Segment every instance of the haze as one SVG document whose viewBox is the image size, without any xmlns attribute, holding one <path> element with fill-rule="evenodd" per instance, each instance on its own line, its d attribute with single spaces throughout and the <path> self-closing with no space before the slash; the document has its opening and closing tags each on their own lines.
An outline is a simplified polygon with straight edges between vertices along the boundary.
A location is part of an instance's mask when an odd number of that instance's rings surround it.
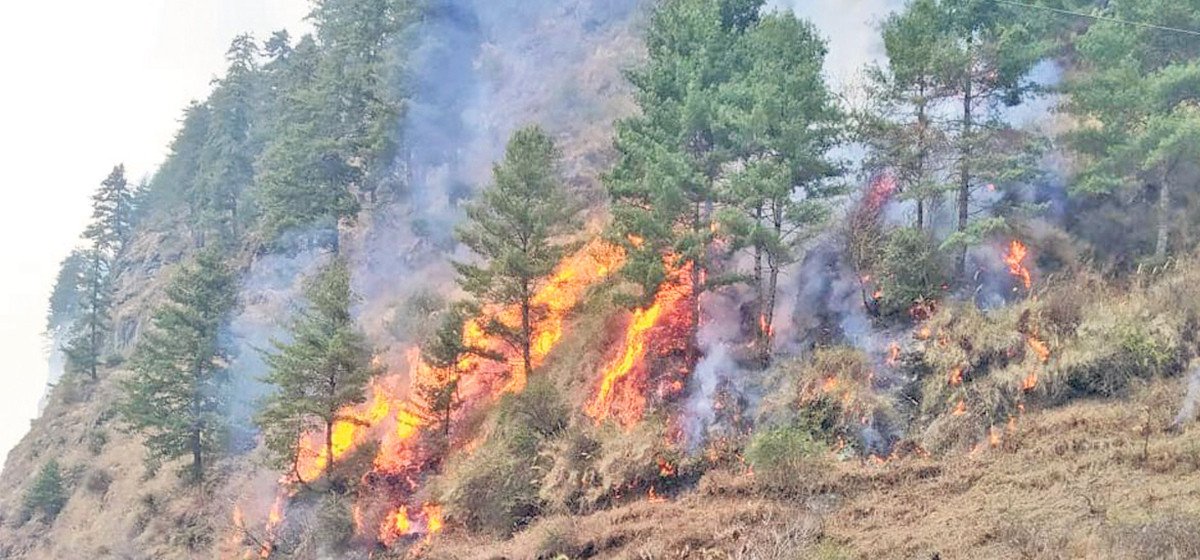
<svg viewBox="0 0 1200 560">
<path fill-rule="evenodd" d="M 0 291 L 3 295 L 0 322 L 0 459 L 26 433 L 47 379 L 46 343 L 42 336 L 47 301 L 59 263 L 76 244 L 90 213 L 90 194 L 116 163 L 125 162 L 134 181 L 150 173 L 162 161 L 182 110 L 190 100 L 206 97 L 211 79 L 223 70 L 225 48 L 233 37 L 245 31 L 265 38 L 271 31 L 285 27 L 299 36 L 308 0 L 123 0 L 116 2 L 69 0 L 62 2 L 10 2 L 0 9 L 0 65 L 7 73 L 0 94 L 0 166 L 4 171 L 4 199 L 0 206 Z"/>
</svg>

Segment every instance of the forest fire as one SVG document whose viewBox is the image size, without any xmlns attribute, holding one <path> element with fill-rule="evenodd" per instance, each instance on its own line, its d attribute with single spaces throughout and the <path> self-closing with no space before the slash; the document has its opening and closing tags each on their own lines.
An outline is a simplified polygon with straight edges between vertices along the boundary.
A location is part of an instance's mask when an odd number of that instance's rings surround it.
<svg viewBox="0 0 1200 560">
<path fill-rule="evenodd" d="M 634 311 L 617 357 L 602 368 L 599 387 L 595 396 L 586 407 L 586 413 L 598 422 L 608 418 L 615 419 L 621 426 L 630 427 L 641 419 L 647 405 L 646 391 L 651 373 L 647 359 L 649 352 L 657 347 L 664 327 L 668 329 L 687 312 L 686 303 L 692 292 L 688 273 L 689 267 L 686 263 L 673 269 L 669 280 L 661 286 L 651 306 Z"/>
<path fill-rule="evenodd" d="M 424 504 L 419 512 L 410 513 L 408 506 L 402 506 L 386 516 L 379 530 L 379 540 L 389 547 L 401 538 L 416 535 L 425 535 L 426 543 L 434 535 L 441 531 L 443 524 L 442 511 L 441 506 L 434 504 Z"/>
<path fill-rule="evenodd" d="M 372 382 L 367 401 L 342 410 L 332 428 L 332 452 L 327 452 L 324 429 L 313 429 L 301 436 L 293 475 L 286 483 L 308 482 L 322 476 L 330 460 L 336 462 L 367 441 L 376 439 L 381 443 L 373 464 L 378 473 L 403 474 L 411 487 L 416 484 L 410 474 L 421 468 L 421 459 L 416 440 L 426 422 L 421 416 L 414 389 L 448 374 L 425 364 L 419 348 L 413 347 L 406 352 L 407 377 L 393 372 Z M 622 249 L 597 238 L 566 258 L 558 265 L 549 281 L 534 294 L 533 302 L 542 312 L 534 326 L 534 342 L 531 349 L 531 362 L 535 367 L 541 364 L 562 338 L 567 316 L 592 287 L 615 273 L 626 258 Z M 504 357 L 500 363 L 474 354 L 458 365 L 460 398 L 466 403 L 484 403 L 506 392 L 519 392 L 524 389 L 527 375 L 519 352 L 487 335 L 484 326 L 493 321 L 512 327 L 519 324 L 520 312 L 516 306 L 484 308 L 481 316 L 469 319 L 464 326 L 464 342 L 473 347 L 482 348 Z M 418 513 L 403 506 L 389 513 L 380 526 L 379 540 L 387 545 L 406 535 L 436 533 L 443 525 L 440 506 L 426 504 Z M 282 520 L 280 511 L 280 520 L 269 522 L 268 533 L 272 533 Z M 670 310 L 660 306 L 653 313 L 659 314 Z"/>
<path fill-rule="evenodd" d="M 1020 240 L 1013 240 L 1010 244 L 1008 251 L 1004 257 L 1004 262 L 1008 265 L 1010 273 L 1020 281 L 1026 291 L 1032 290 L 1032 277 L 1030 272 L 1024 263 L 1028 253 L 1027 247 Z"/>
</svg>

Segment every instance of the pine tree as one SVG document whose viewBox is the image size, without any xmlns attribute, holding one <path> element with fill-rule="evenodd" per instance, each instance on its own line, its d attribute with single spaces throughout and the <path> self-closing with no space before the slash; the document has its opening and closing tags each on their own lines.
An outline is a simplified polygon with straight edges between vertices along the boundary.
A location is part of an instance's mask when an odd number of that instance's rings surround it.
<svg viewBox="0 0 1200 560">
<path fill-rule="evenodd" d="M 572 232 L 572 222 L 577 210 L 567 193 L 560 176 L 559 165 L 560 155 L 551 137 L 535 126 L 517 131 L 510 140 L 503 161 L 494 167 L 494 183 L 480 193 L 477 200 L 469 204 L 466 211 L 469 221 L 457 230 L 459 239 L 480 257 L 480 264 L 456 263 L 460 285 L 483 305 L 514 306 L 519 314 L 515 325 L 496 318 L 484 325 L 485 331 L 505 341 L 522 356 L 523 371 L 514 373 L 515 379 L 521 380 L 532 371 L 533 327 L 546 311 L 533 303 L 534 294 L 560 260 L 566 248 L 558 240 Z"/>
<path fill-rule="evenodd" d="M 27 518 L 37 512 L 41 512 L 46 520 L 51 521 L 58 515 L 66 504 L 68 497 L 65 490 L 63 477 L 58 461 L 51 458 L 39 471 L 32 485 L 26 493 L 22 507 L 23 516 Z"/>
<path fill-rule="evenodd" d="M 80 280 L 88 264 L 88 256 L 85 251 L 77 249 L 71 252 L 60 265 L 49 302 L 46 331 L 48 335 L 55 336 L 62 333 L 71 327 L 76 320 L 83 314 L 84 291 L 80 289 Z"/>
<path fill-rule="evenodd" d="M 253 133 L 260 110 L 260 72 L 257 61 L 259 56 L 258 46 L 250 35 L 241 35 L 233 41 L 226 55 L 228 67 L 225 77 L 217 82 L 217 86 L 207 103 L 209 110 L 209 120 L 194 194 L 196 207 L 195 211 L 201 230 L 214 232 L 220 241 L 231 244 L 238 236 L 243 222 L 249 218 L 242 202 L 244 192 L 248 190 L 254 178 L 254 159 L 261 147 L 255 145 Z"/>
<path fill-rule="evenodd" d="M 654 293 L 667 277 L 667 268 L 686 267 L 690 280 L 691 321 L 689 341 L 694 341 L 699 324 L 699 296 L 704 292 L 713 233 L 716 186 L 722 172 L 734 158 L 730 151 L 728 132 L 721 124 L 722 90 L 746 63 L 747 49 L 735 48 L 748 28 L 758 21 L 763 2 L 743 0 L 667 0 L 654 12 L 647 33 L 648 65 L 630 74 L 641 114 L 618 123 L 616 141 L 619 162 L 605 179 L 612 201 L 615 237 L 625 243 L 629 255 L 623 273 L 627 278 L 641 286 L 646 297 Z M 689 344 L 692 362 L 696 359 L 694 344 Z"/>
<path fill-rule="evenodd" d="M 269 447 L 278 462 L 295 468 L 298 458 L 297 427 L 318 427 L 323 431 L 326 456 L 325 469 L 327 476 L 333 467 L 333 429 L 337 421 L 348 420 L 339 414 L 345 407 L 364 402 L 366 387 L 374 373 L 371 363 L 372 352 L 363 334 L 356 327 L 350 310 L 356 299 L 351 287 L 349 270 L 343 260 L 337 259 L 308 280 L 305 291 L 307 306 L 298 314 L 289 330 L 290 342 L 274 342 L 275 352 L 266 356 L 270 371 L 265 380 L 277 389 L 266 399 L 259 421 Z"/>
<path fill-rule="evenodd" d="M 956 132 L 955 145 L 957 163 L 956 232 L 944 245 L 957 247 L 956 276 L 960 281 L 965 279 L 966 252 L 969 245 L 978 239 L 988 222 L 973 228 L 971 201 L 976 191 L 999 182 L 1025 179 L 1030 169 L 1021 159 L 1034 147 L 994 112 L 999 105 L 1016 106 L 1034 90 L 1025 77 L 1046 52 L 1047 48 L 1029 22 L 1029 12 L 988 0 L 939 0 L 941 15 L 933 18 L 948 36 L 948 41 L 938 40 L 937 45 L 952 45 L 954 48 L 934 50 L 939 59 L 934 62 L 941 70 L 941 86 L 952 104 L 957 105 L 957 113 L 952 126 Z"/>
<path fill-rule="evenodd" d="M 1157 225 L 1151 235 L 1154 255 L 1160 260 L 1166 257 L 1170 248 L 1171 227 L 1180 201 L 1187 197 L 1179 189 L 1194 183 L 1193 163 L 1200 155 L 1200 95 L 1196 95 L 1196 84 L 1200 82 L 1200 44 L 1192 37 L 1111 21 L 1093 23 L 1074 45 L 1079 67 L 1066 88 L 1070 98 L 1065 107 L 1081 126 L 1065 136 L 1080 158 L 1082 169 L 1071 187 L 1074 195 L 1104 200 L 1154 200 Z M 1190 29 L 1200 27 L 1200 10 L 1193 3 L 1164 0 L 1112 3 L 1105 15 L 1116 19 Z"/>
<path fill-rule="evenodd" d="M 119 255 L 132 234 L 134 209 L 133 204 L 133 193 L 125 177 L 125 165 L 117 165 L 102 183 L 100 188 L 93 196 L 93 210 L 92 221 L 83 236 L 92 242 L 93 248 L 100 251 L 110 258 Z"/>
<path fill-rule="evenodd" d="M 744 71 L 722 89 L 730 134 L 729 144 L 740 171 L 722 174 L 720 200 L 732 210 L 723 221 L 732 232 L 735 244 L 753 249 L 753 270 L 750 280 L 756 294 L 758 347 L 761 361 L 769 361 L 778 281 L 782 268 L 795 261 L 798 244 L 815 232 L 827 213 L 826 197 L 834 192 L 827 180 L 841 173 L 840 166 L 827 155 L 839 141 L 841 115 L 821 75 L 825 48 L 812 27 L 786 12 L 764 15 L 739 38 L 738 47 L 747 51 Z"/>
<path fill-rule="evenodd" d="M 194 261 L 177 271 L 166 289 L 166 301 L 154 312 L 152 328 L 142 337 L 135 350 L 133 361 L 134 375 L 122 384 L 124 395 L 120 408 L 124 420 L 133 429 L 144 435 L 150 465 L 157 465 L 166 460 L 190 456 L 188 479 L 195 484 L 202 481 L 210 457 L 223 449 L 226 432 L 225 409 L 228 355 L 222 336 L 223 328 L 235 303 L 236 291 L 235 279 L 215 251 L 207 250 L 197 255 Z"/>
<path fill-rule="evenodd" d="M 936 0 L 917 0 L 910 3 L 902 13 L 894 14 L 884 22 L 882 32 L 888 63 L 885 67 L 874 67 L 868 70 L 870 108 L 858 116 L 861 123 L 859 135 L 870 149 L 865 167 L 879 173 L 887 173 L 895 178 L 901 197 L 914 201 L 916 208 L 914 225 L 918 230 L 927 227 L 929 206 L 938 200 L 949 186 L 944 173 L 948 164 L 950 133 L 938 117 L 949 93 L 944 89 L 945 60 L 954 47 L 951 36 L 946 32 L 945 15 Z"/>
<path fill-rule="evenodd" d="M 444 446 L 451 434 L 453 414 L 461 404 L 458 395 L 459 380 L 471 373 L 472 356 L 493 360 L 502 360 L 502 355 L 468 344 L 464 338 L 464 330 L 469 318 L 479 315 L 472 305 L 455 304 L 443 313 L 439 326 L 422 346 L 423 361 L 430 368 L 430 377 L 418 380 L 416 387 L 418 412 L 427 423 L 436 427 L 436 431 Z"/>
<path fill-rule="evenodd" d="M 110 322 L 109 317 L 111 302 L 109 279 L 109 260 L 101 249 L 90 249 L 82 254 L 82 268 L 77 278 L 76 292 L 80 295 L 78 318 L 71 329 L 65 352 L 69 371 L 73 373 L 87 373 L 92 381 L 98 380 L 98 368 L 101 363 L 105 344 L 110 331 Z"/>
</svg>

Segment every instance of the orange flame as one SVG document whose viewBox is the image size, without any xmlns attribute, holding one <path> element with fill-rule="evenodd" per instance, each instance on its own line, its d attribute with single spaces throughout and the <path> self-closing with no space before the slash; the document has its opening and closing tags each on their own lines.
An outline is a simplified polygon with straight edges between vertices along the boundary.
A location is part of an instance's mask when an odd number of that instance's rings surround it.
<svg viewBox="0 0 1200 560">
<path fill-rule="evenodd" d="M 404 536 L 425 534 L 425 541 L 429 542 L 434 534 L 440 533 L 444 526 L 442 507 L 436 504 L 427 503 L 421 506 L 420 514 L 410 514 L 408 506 L 401 506 L 387 515 L 381 525 L 378 539 L 389 547 Z"/>
<path fill-rule="evenodd" d="M 1029 392 L 1036 388 L 1038 381 L 1038 375 L 1035 371 L 1031 371 L 1022 381 L 1021 387 L 1024 392 Z"/>
<path fill-rule="evenodd" d="M 961 385 L 963 381 L 963 375 L 964 371 L 962 366 L 953 368 L 949 375 L 948 383 L 950 386 L 954 386 Z"/>
<path fill-rule="evenodd" d="M 408 375 L 406 384 L 399 375 L 386 376 L 372 383 L 370 396 L 365 403 L 340 410 L 332 431 L 332 460 L 336 462 L 372 437 L 381 439 L 380 451 L 375 462 L 376 468 L 389 472 L 400 472 L 415 459 L 411 443 L 424 424 L 408 397 L 421 382 L 442 374 L 424 363 L 416 347 L 407 352 Z M 534 294 L 533 304 L 544 312 L 534 326 L 531 360 L 535 368 L 541 363 L 562 338 L 566 317 L 592 287 L 613 274 L 624 263 L 625 255 L 622 249 L 597 238 L 566 258 L 557 266 L 550 279 Z M 483 326 L 493 320 L 511 327 L 520 323 L 520 310 L 517 306 L 493 307 L 483 310 L 482 316 L 469 319 L 464 326 L 464 341 L 474 347 L 484 348 L 505 355 L 505 362 L 497 364 L 477 356 L 471 356 L 458 366 L 460 371 L 473 373 L 469 379 L 461 379 L 460 390 L 463 401 L 479 402 L 505 392 L 518 392 L 524 389 L 526 377 L 521 356 L 505 344 L 486 335 Z M 330 459 L 326 450 L 324 429 L 303 434 L 299 443 L 296 471 L 303 480 L 310 481 L 320 477 Z"/>
<path fill-rule="evenodd" d="M 1041 363 L 1048 363 L 1051 352 L 1047 344 L 1038 338 L 1036 332 L 1034 332 L 1027 337 L 1027 344 L 1035 353 Z"/>
<path fill-rule="evenodd" d="M 901 349 L 898 343 L 894 342 L 889 344 L 888 353 L 886 362 L 889 367 L 895 367 L 899 362 L 901 354 Z"/>
<path fill-rule="evenodd" d="M 596 396 L 586 405 L 586 413 L 598 422 L 611 417 L 623 426 L 630 427 L 641 418 L 646 407 L 645 385 L 649 373 L 646 369 L 645 359 L 650 349 L 654 330 L 666 317 L 674 315 L 690 297 L 691 288 L 687 273 L 688 263 L 672 272 L 670 281 L 661 286 L 651 306 L 635 310 L 625 335 L 621 353 L 601 370 L 600 383 Z"/>
<path fill-rule="evenodd" d="M 1010 244 L 1008 252 L 1003 259 L 1008 266 L 1010 273 L 1020 280 L 1026 291 L 1030 290 L 1032 286 L 1032 280 L 1030 272 L 1024 263 L 1028 253 L 1027 247 L 1020 240 L 1013 240 Z"/>
<path fill-rule="evenodd" d="M 953 411 L 952 415 L 956 416 L 960 416 L 966 413 L 967 409 L 965 401 L 960 399 Z"/>
</svg>

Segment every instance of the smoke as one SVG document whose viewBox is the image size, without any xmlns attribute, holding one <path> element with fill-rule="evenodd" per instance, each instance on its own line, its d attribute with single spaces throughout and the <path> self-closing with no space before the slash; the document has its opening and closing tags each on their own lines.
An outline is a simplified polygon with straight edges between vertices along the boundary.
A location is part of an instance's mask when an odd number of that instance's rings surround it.
<svg viewBox="0 0 1200 560">
<path fill-rule="evenodd" d="M 719 421 L 718 407 L 736 403 L 722 403 L 722 397 L 731 397 L 743 400 L 750 398 L 745 383 L 749 373 L 739 364 L 735 354 L 735 348 L 745 348 L 739 302 L 743 299 L 737 290 L 727 290 L 722 292 L 706 291 L 700 299 L 700 310 L 703 318 L 697 336 L 697 344 L 703 355 L 689 379 L 688 396 L 684 405 L 683 426 L 686 446 L 690 450 L 695 450 L 722 428 L 730 428 L 728 424 Z"/>
<path fill-rule="evenodd" d="M 224 338 L 232 356 L 229 368 L 231 398 L 228 404 L 232 431 L 230 444 L 234 450 L 248 451 L 254 447 L 257 430 L 253 423 L 253 415 L 258 409 L 258 401 L 271 389 L 262 380 L 268 374 L 263 352 L 273 350 L 272 341 L 287 341 L 287 327 L 289 319 L 300 306 L 304 280 L 328 260 L 329 230 L 317 230 L 312 232 L 289 234 L 282 243 L 288 250 L 278 253 L 257 255 L 241 278 L 237 312 L 226 328 Z"/>
</svg>

